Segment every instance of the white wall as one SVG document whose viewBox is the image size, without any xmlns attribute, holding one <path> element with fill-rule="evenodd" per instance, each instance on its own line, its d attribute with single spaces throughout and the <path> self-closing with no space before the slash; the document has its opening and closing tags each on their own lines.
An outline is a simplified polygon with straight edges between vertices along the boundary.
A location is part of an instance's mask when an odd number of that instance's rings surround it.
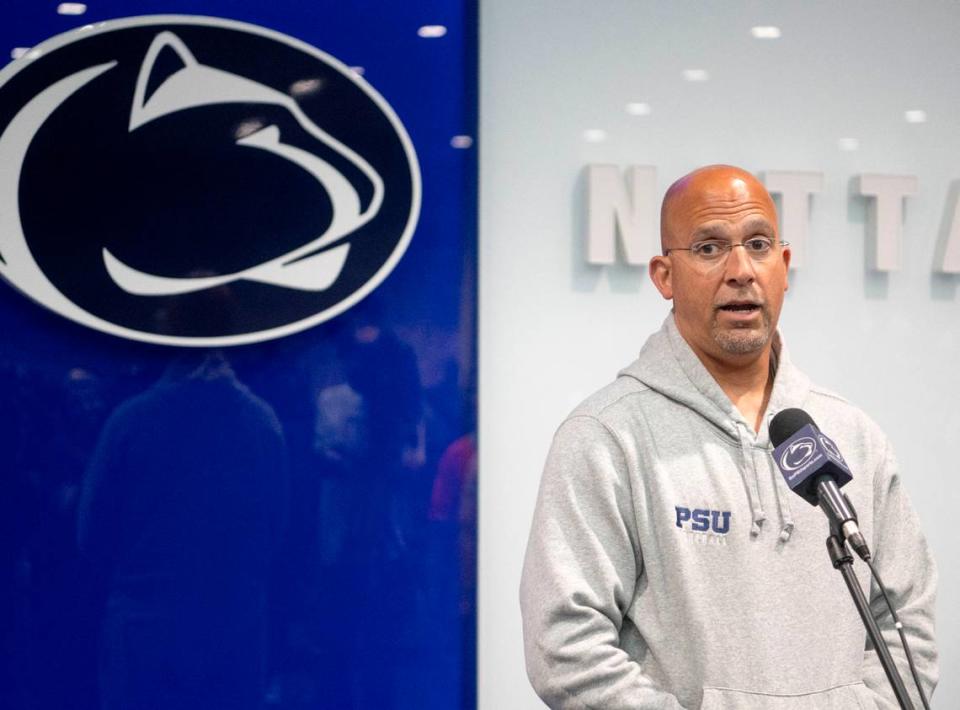
<svg viewBox="0 0 960 710">
<path fill-rule="evenodd" d="M 517 597 L 520 568 L 542 463 L 554 429 L 569 409 L 628 363 L 668 311 L 641 267 L 588 267 L 582 252 L 585 165 L 592 163 L 656 165 L 659 197 L 673 179 L 701 164 L 729 161 L 752 170 L 815 170 L 824 172 L 824 189 L 812 202 L 806 265 L 794 272 L 781 326 L 794 359 L 815 381 L 841 392 L 876 418 L 892 438 L 902 463 L 905 481 L 931 542 L 941 570 L 938 625 L 943 675 L 935 706 L 960 708 L 960 681 L 948 671 L 960 665 L 960 575 L 952 525 L 960 480 L 951 447 L 960 436 L 960 278 L 931 273 L 949 186 L 960 177 L 960 5 L 952 2 L 901 3 L 890 0 L 791 3 L 610 0 L 486 0 L 481 4 L 480 501 L 479 693 L 481 710 L 540 707 L 525 678 Z M 861 172 L 917 175 L 920 192 L 906 201 L 902 269 L 887 275 L 865 270 L 865 204 L 850 194 L 850 179 Z M 779 25 L 782 38 L 762 42 L 749 34 L 753 25 Z M 680 73 L 686 68 L 705 68 L 712 78 L 704 83 L 685 82 Z M 650 103 L 650 116 L 630 116 L 623 108 L 631 100 Z M 903 113 L 913 108 L 927 111 L 927 123 L 907 124 Z M 605 129 L 605 142 L 587 143 L 585 129 Z M 839 150 L 840 138 L 858 138 L 859 150 Z"/>
</svg>

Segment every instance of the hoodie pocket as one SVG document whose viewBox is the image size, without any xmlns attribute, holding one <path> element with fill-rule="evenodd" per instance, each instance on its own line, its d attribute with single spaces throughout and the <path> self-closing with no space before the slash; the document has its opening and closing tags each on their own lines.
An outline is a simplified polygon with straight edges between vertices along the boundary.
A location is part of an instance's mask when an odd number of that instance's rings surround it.
<svg viewBox="0 0 960 710">
<path fill-rule="evenodd" d="M 857 682 L 810 693 L 785 695 L 746 691 L 715 687 L 704 687 L 701 710 L 886 710 L 894 707 L 876 695 L 861 682 Z"/>
</svg>

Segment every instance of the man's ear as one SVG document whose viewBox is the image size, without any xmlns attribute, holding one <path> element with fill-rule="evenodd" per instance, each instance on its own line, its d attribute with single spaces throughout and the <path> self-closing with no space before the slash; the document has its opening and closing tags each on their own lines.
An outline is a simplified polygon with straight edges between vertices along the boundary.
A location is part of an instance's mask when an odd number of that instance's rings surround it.
<svg viewBox="0 0 960 710">
<path fill-rule="evenodd" d="M 657 255 L 650 260 L 648 269 L 650 278 L 653 283 L 664 299 L 669 300 L 673 299 L 672 278 L 672 265 L 669 256 Z"/>
<path fill-rule="evenodd" d="M 789 247 L 782 247 L 782 257 L 784 265 L 785 271 L 785 280 L 784 282 L 785 286 L 784 291 L 787 291 L 789 287 L 789 269 L 792 253 Z"/>
</svg>

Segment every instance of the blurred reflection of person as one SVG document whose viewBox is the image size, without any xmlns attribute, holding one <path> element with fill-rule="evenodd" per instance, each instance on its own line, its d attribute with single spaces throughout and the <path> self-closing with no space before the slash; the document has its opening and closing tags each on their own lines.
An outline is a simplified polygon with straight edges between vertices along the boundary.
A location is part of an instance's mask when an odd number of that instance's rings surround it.
<svg viewBox="0 0 960 710">
<path fill-rule="evenodd" d="M 321 474 L 318 511 L 318 558 L 324 583 L 318 592 L 315 636 L 325 668 L 325 699 L 330 707 L 393 707 L 398 699 L 405 663 L 411 662 L 413 619 L 416 593 L 421 581 L 412 540 L 426 519 L 416 520 L 417 473 L 425 461 L 420 378 L 414 351 L 390 331 L 380 326 L 376 313 L 368 308 L 354 315 L 339 351 L 343 380 L 326 386 L 318 393 L 314 445 Z M 357 614 L 330 614 L 329 609 L 355 609 Z"/>
<path fill-rule="evenodd" d="M 108 420 L 86 474 L 78 512 L 79 547 L 107 581 L 108 595 L 101 636 L 100 687 L 103 709 L 235 710 L 260 708 L 265 664 L 268 578 L 287 503 L 286 451 L 281 428 L 273 410 L 239 381 L 223 356 L 216 352 L 191 352 L 176 359 L 156 386 L 120 406 Z"/>
</svg>

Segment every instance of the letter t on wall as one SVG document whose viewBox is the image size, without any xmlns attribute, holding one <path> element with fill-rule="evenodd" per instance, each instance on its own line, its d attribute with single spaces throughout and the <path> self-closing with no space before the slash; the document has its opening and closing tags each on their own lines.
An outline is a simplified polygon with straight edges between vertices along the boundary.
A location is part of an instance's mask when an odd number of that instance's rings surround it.
<svg viewBox="0 0 960 710">
<path fill-rule="evenodd" d="M 639 265 L 644 263 L 654 240 L 655 190 L 656 168 L 647 166 L 633 166 L 629 168 L 626 185 L 616 165 L 591 165 L 587 167 L 588 216 L 586 254 L 588 263 L 609 265 L 615 263 L 616 243 L 618 236 L 628 264 Z"/>
<path fill-rule="evenodd" d="M 798 268 L 804 265 L 807 239 L 809 231 L 809 205 L 810 195 L 821 192 L 823 185 L 823 174 L 819 172 L 769 171 L 763 174 L 763 181 L 769 193 L 780 195 L 780 238 L 789 242 L 792 254 L 790 265 L 791 269 Z"/>
<path fill-rule="evenodd" d="M 916 194 L 918 187 L 918 179 L 914 176 L 900 176 L 865 174 L 858 177 L 855 184 L 855 191 L 865 196 L 874 198 L 871 208 L 869 238 L 873 240 L 871 259 L 868 268 L 878 271 L 894 271 L 900 268 L 900 246 L 902 239 L 903 209 L 903 198 Z"/>
<path fill-rule="evenodd" d="M 951 191 L 952 203 L 949 199 L 946 209 L 951 216 L 947 228 L 947 232 L 942 235 L 935 260 L 935 269 L 941 273 L 954 274 L 960 274 L 960 190 L 956 189 Z"/>
</svg>

